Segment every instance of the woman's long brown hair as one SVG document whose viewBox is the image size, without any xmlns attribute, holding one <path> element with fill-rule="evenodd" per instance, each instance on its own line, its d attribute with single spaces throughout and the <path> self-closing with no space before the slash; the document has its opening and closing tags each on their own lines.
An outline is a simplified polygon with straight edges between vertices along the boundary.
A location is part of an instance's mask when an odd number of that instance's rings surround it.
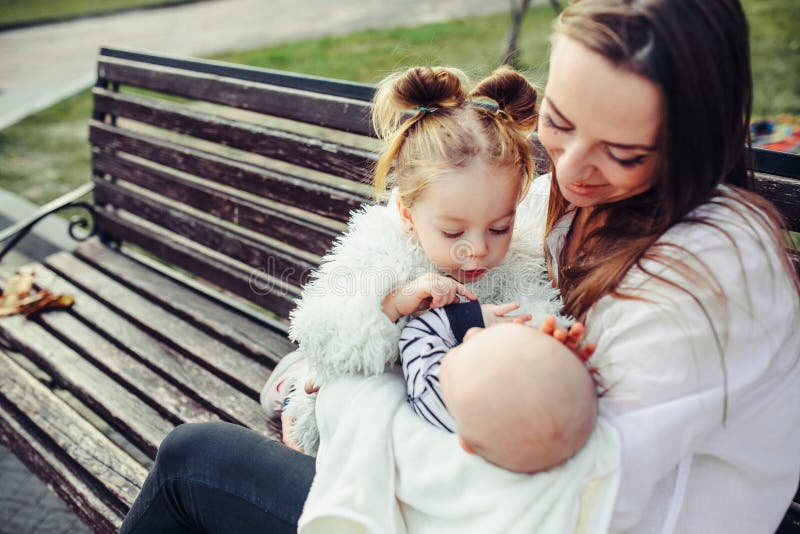
<svg viewBox="0 0 800 534">
<path fill-rule="evenodd" d="M 742 214 L 741 223 L 752 228 L 755 224 L 772 236 L 773 243 L 761 243 L 765 251 L 774 245 L 783 253 L 782 218 L 768 202 L 752 192 L 752 174 L 750 170 L 749 127 L 752 92 L 747 25 L 739 0 L 575 0 L 558 18 L 553 39 L 570 38 L 605 57 L 617 67 L 649 79 L 661 90 L 663 115 L 659 133 L 659 161 L 655 186 L 645 193 L 593 209 L 586 226 L 592 229 L 579 241 L 579 260 L 566 267 L 565 256 L 557 263 L 564 268 L 557 274 L 566 312 L 583 321 L 593 305 L 606 294 L 631 298 L 619 284 L 633 266 L 676 286 L 642 265 L 647 259 L 668 267 L 691 285 L 700 284 L 724 300 L 719 284 L 702 260 L 682 249 L 687 261 L 675 261 L 675 247 L 658 243 L 658 238 L 680 221 L 710 226 L 721 233 L 736 247 L 736 242 L 716 221 L 689 213 L 702 204 L 710 202 L 729 205 Z M 570 207 L 559 191 L 553 170 L 547 225 L 548 234 Z M 800 285 L 786 253 L 781 255 L 786 270 L 794 277 L 796 289 Z M 695 300 L 709 318 L 708 304 Z M 712 320 L 710 326 L 721 343 Z M 728 184 L 730 189 L 720 189 L 719 184 Z"/>
</svg>

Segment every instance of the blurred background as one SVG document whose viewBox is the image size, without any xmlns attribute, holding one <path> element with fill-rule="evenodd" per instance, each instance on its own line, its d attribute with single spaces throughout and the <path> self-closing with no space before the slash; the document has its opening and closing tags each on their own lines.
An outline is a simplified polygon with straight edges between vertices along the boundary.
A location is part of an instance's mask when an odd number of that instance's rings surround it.
<svg viewBox="0 0 800 534">
<path fill-rule="evenodd" d="M 91 111 L 90 91 L 96 52 L 99 45 L 126 46 L 371 83 L 376 83 L 388 73 L 415 64 L 459 66 L 474 78 L 485 74 L 507 57 L 509 36 L 518 20 L 516 65 L 543 88 L 547 78 L 548 32 L 560 6 L 558 0 L 489 0 L 393 1 L 391 6 L 360 0 L 286 2 L 282 0 L 217 0 L 213 1 L 113 0 L 0 0 L 0 127 L 0 187 L 39 205 L 59 196 L 90 179 L 86 123 Z M 753 121 L 757 144 L 787 151 L 800 151 L 800 0 L 743 0 L 750 24 L 755 93 Z M 20 86 L 22 95 L 12 97 L 12 84 Z"/>
</svg>

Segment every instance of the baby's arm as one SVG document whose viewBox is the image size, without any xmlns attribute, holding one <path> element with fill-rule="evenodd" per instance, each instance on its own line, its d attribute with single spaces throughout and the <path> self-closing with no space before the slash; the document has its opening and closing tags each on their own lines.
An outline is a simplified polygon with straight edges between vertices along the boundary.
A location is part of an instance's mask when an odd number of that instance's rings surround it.
<svg viewBox="0 0 800 534">
<path fill-rule="evenodd" d="M 399 343 L 402 368 L 407 384 L 407 399 L 415 413 L 435 426 L 454 433 L 456 426 L 443 401 L 439 381 L 439 373 L 442 360 L 447 352 L 461 342 L 466 331 L 473 326 L 483 326 L 483 321 L 481 308 L 477 300 L 462 304 L 457 304 L 431 310 L 412 320 L 403 329 Z"/>
</svg>

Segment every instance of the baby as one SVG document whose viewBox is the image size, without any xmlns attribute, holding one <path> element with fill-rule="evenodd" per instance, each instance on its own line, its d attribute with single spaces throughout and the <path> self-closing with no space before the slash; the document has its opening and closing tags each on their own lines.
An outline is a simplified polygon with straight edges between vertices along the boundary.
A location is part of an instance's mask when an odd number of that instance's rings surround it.
<svg viewBox="0 0 800 534">
<path fill-rule="evenodd" d="M 466 452 L 479 455 L 491 463 L 514 472 L 532 473 L 552 468 L 572 457 L 586 442 L 594 428 L 597 395 L 594 382 L 584 363 L 565 345 L 548 334 L 531 327 L 514 323 L 499 323 L 486 328 L 469 328 L 482 322 L 481 307 L 476 301 L 431 310 L 409 322 L 404 329 L 400 342 L 402 368 L 407 382 L 407 399 L 415 413 L 436 426 L 457 434 L 459 442 Z"/>
</svg>

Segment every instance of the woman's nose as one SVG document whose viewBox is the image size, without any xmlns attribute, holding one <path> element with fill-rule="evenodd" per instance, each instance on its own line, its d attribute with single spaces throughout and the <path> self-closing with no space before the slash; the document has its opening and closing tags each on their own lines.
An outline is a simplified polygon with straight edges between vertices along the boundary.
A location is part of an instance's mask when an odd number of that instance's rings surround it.
<svg viewBox="0 0 800 534">
<path fill-rule="evenodd" d="M 590 149 L 578 140 L 573 140 L 563 146 L 561 154 L 557 158 L 555 164 L 556 172 L 560 179 L 568 179 L 578 181 L 588 177 L 591 172 L 591 164 L 589 160 Z"/>
</svg>

